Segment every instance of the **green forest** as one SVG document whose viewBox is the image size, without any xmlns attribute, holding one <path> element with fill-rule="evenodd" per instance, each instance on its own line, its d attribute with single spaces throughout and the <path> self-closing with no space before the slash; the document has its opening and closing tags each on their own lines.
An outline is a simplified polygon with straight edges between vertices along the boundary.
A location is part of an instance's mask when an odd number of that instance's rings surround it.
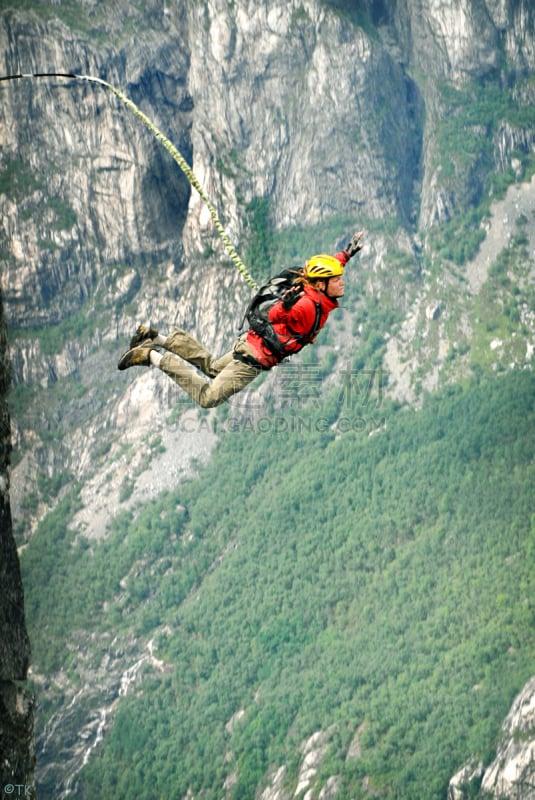
<svg viewBox="0 0 535 800">
<path fill-rule="evenodd" d="M 67 527 L 78 499 L 75 487 L 43 522 L 21 557 L 35 670 L 76 672 L 66 643 L 70 637 L 96 642 L 106 637 L 152 639 L 165 670 L 148 667 L 138 688 L 119 703 L 114 723 L 78 779 L 77 798 L 153 799 L 193 797 L 205 800 L 252 800 L 283 764 L 288 794 L 296 792 L 304 742 L 318 730 L 325 734 L 326 750 L 311 787 L 315 798 L 330 777 L 337 776 L 339 800 L 379 797 L 389 800 L 445 800 L 449 778 L 472 756 L 491 762 L 502 723 L 514 697 L 534 671 L 535 655 L 535 407 L 535 376 L 529 370 L 479 378 L 426 397 L 420 410 L 400 408 L 383 399 L 353 412 L 381 417 L 382 425 L 373 431 L 340 426 L 340 394 L 302 404 L 297 427 L 295 409 L 266 411 L 280 423 L 263 429 L 224 426 L 211 462 L 196 477 L 149 504 L 116 517 L 104 542 L 88 542 Z"/>
</svg>

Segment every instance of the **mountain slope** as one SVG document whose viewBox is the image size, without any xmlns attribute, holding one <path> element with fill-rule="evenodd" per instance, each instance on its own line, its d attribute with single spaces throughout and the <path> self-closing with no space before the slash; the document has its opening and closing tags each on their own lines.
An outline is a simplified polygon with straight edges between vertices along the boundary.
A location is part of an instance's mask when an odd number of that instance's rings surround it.
<svg viewBox="0 0 535 800">
<path fill-rule="evenodd" d="M 178 146 L 194 166 L 253 276 L 262 278 L 281 264 L 300 264 L 312 251 L 335 251 L 360 226 L 367 226 L 366 249 L 347 273 L 347 295 L 316 346 L 264 378 L 218 414 L 199 414 L 157 371 L 117 374 L 116 362 L 138 322 L 150 320 L 162 330 L 182 323 L 218 352 L 232 343 L 248 292 L 220 246 L 205 208 L 165 151 L 115 98 L 88 84 L 25 80 L 0 85 L 0 274 L 6 302 L 13 383 L 10 404 L 14 450 L 10 497 L 17 540 L 25 552 L 32 635 L 39 642 L 32 671 L 40 707 L 37 720 L 40 782 L 50 793 L 73 792 L 81 770 L 110 732 L 145 669 L 175 686 L 176 614 L 240 554 L 241 538 L 255 546 L 258 560 L 277 561 L 264 545 L 275 540 L 286 563 L 300 555 L 291 583 L 309 586 L 308 559 L 294 535 L 295 554 L 278 540 L 302 502 L 275 512 L 288 479 L 301 487 L 301 473 L 313 482 L 306 501 L 316 512 L 311 530 L 336 520 L 334 555 L 327 551 L 319 589 L 332 614 L 336 644 L 347 634 L 352 574 L 343 559 L 358 548 L 337 515 L 330 482 L 320 479 L 336 450 L 331 438 L 379 441 L 389 400 L 421 405 L 427 393 L 449 383 L 531 367 L 535 344 L 534 281 L 535 8 L 530 0 L 376 2 L 300 0 L 262 3 L 239 0 L 117 2 L 5 0 L 0 15 L 0 74 L 62 69 L 101 76 L 126 91 Z M 302 741 L 310 742 L 307 763 L 337 735 L 326 713 L 297 723 L 297 747 L 284 745 L 291 697 L 274 726 L 268 706 L 256 727 L 237 716 L 234 736 L 246 722 L 235 771 L 220 762 L 221 728 L 212 728 L 213 744 L 194 734 L 197 750 L 213 753 L 219 778 L 201 777 L 207 760 L 195 755 L 182 777 L 183 786 L 223 785 L 248 794 L 270 764 L 285 785 L 297 784 Z M 308 605 L 288 599 L 289 623 L 272 597 L 267 575 L 258 590 L 268 615 L 245 626 L 242 656 L 252 649 L 250 681 L 263 677 L 260 661 L 275 674 L 296 643 L 310 661 L 331 618 L 322 610 L 311 620 Z M 341 504 L 348 518 L 379 514 L 383 537 L 409 543 L 421 520 L 405 507 L 406 487 L 385 500 L 382 487 L 362 464 L 356 489 L 343 472 Z M 248 529 L 250 513 L 213 495 L 220 475 L 204 468 L 219 440 L 234 444 L 241 471 L 238 494 L 251 512 L 260 507 L 271 520 L 268 538 Z M 194 675 L 185 667 L 188 688 L 206 684 L 206 694 L 192 696 L 199 720 L 209 717 L 218 693 L 205 666 L 218 663 L 218 648 L 206 650 L 202 619 L 192 616 L 186 644 L 196 643 Z M 455 482 L 436 518 L 455 533 L 472 508 Z M 383 573 L 387 559 L 382 542 L 354 558 L 373 597 L 370 573 Z M 275 465 L 301 434 L 303 455 L 326 449 L 325 464 L 298 460 L 290 476 Z M 228 689 L 232 701 L 214 711 L 225 723 L 250 708 L 241 676 Z M 452 773 L 469 755 L 470 718 L 463 718 Z M 468 486 L 478 493 L 495 467 L 484 460 L 470 471 Z M 154 763 L 165 764 L 165 794 L 177 772 L 166 743 Z M 325 589 L 333 559 L 342 563 L 332 599 Z M 370 457 L 368 467 L 395 484 L 385 461 Z M 274 461 L 246 460 L 256 446 L 269 448 Z M 274 563 L 273 591 L 290 592 Z M 413 478 L 419 470 L 396 456 L 397 469 Z M 192 474 L 200 477 L 178 500 L 175 491 Z M 251 590 L 243 593 L 243 604 L 256 607 L 252 565 Z M 282 643 L 281 660 L 265 656 L 272 642 Z M 516 616 L 526 612 L 522 594 L 511 598 Z M 509 700 L 525 676 L 512 670 Z M 413 455 L 434 470 L 431 454 L 419 449 Z M 159 783 L 154 769 L 150 781 L 136 780 L 146 791 Z M 420 737 L 410 763 L 428 751 Z M 264 721 L 274 740 L 272 753 L 262 733 Z M 366 643 L 358 643 L 375 664 L 380 658 Z M 153 698 L 172 709 L 174 693 Z M 337 769 L 324 766 L 331 792 Z M 366 765 L 362 786 L 368 781 L 379 772 Z M 380 640 L 378 652 L 390 653 L 392 642 Z M 338 468 L 353 457 L 340 449 Z M 485 728 L 487 708 L 474 710 Z M 362 749 L 367 723 L 352 750 Z M 388 737 L 377 736 L 386 760 Z M 352 707 L 350 729 L 361 713 Z"/>
<path fill-rule="evenodd" d="M 385 354 L 391 395 L 417 403 L 422 392 L 486 366 L 530 363 L 535 323 L 521 304 L 530 305 L 533 275 L 533 214 L 518 223 L 529 244 L 526 254 L 518 251 L 481 290 L 467 296 L 468 267 L 485 232 L 491 205 L 514 181 L 533 190 L 533 10 L 530 3 L 485 4 L 474 13 L 462 2 L 460 20 L 447 2 L 439 16 L 426 3 L 406 2 L 393 9 L 377 3 L 319 2 L 273 4 L 147 3 L 141 8 L 121 0 L 96 10 L 93 4 L 5 3 L 0 18 L 0 60 L 4 74 L 57 69 L 100 75 L 125 90 L 181 149 L 219 209 L 234 243 L 258 280 L 284 263 L 301 263 L 314 250 L 336 250 L 362 224 L 369 230 L 359 267 L 348 274 L 349 291 L 337 337 L 332 373 L 351 364 L 375 368 Z M 104 535 L 105 520 L 124 498 L 123 482 L 146 486 L 147 448 L 154 460 L 175 394 L 157 375 L 143 376 L 133 387 L 131 377 L 116 375 L 116 359 L 139 321 L 150 319 L 160 328 L 182 323 L 217 351 L 230 347 L 249 291 L 228 263 L 205 208 L 169 156 L 125 108 L 100 87 L 43 80 L 1 84 L 0 265 L 9 323 L 14 389 L 12 401 L 15 451 L 12 505 L 19 534 L 26 538 L 72 480 L 84 483 L 80 521 L 97 537 Z M 192 472 L 191 441 L 177 435 L 168 445 L 182 472 Z M 98 494 L 104 513 L 95 519 L 90 506 Z M 496 335 L 487 335 L 497 311 L 501 318 Z M 194 451 L 206 459 L 211 439 Z M 170 484 L 158 476 L 154 492 Z M 516 234 L 517 214 L 505 231 Z"/>
<path fill-rule="evenodd" d="M 533 635 L 533 390 L 532 373 L 519 373 L 431 397 L 420 412 L 387 412 L 387 429 L 371 437 L 356 433 L 227 434 L 200 478 L 115 524 L 107 542 L 95 548 L 75 541 L 59 559 L 61 528 L 38 530 L 23 558 L 25 573 L 34 575 L 39 592 L 28 597 L 28 612 L 35 635 L 35 668 L 55 672 L 66 661 L 56 634 L 68 619 L 71 640 L 86 642 L 82 655 L 72 648 L 69 667 L 93 684 L 93 707 L 118 715 L 75 786 L 77 798 L 112 792 L 123 798 L 173 790 L 179 798 L 249 798 L 284 765 L 284 797 L 292 795 L 300 779 L 299 750 L 315 734 L 322 743 L 317 768 L 308 781 L 315 797 L 330 777 L 337 781 L 337 797 L 364 797 L 371 793 L 410 800 L 444 798 L 448 780 L 470 753 L 490 760 L 493 741 L 513 697 L 531 673 L 535 642 Z M 145 676 L 121 701 L 82 664 L 112 663 L 119 649 L 127 654 L 133 638 L 152 643 L 139 673 Z"/>
</svg>

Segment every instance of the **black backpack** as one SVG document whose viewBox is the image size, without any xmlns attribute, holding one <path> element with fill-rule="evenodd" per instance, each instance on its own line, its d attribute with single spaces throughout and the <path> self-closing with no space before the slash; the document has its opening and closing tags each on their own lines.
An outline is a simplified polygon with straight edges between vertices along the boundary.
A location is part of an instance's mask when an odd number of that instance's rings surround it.
<svg viewBox="0 0 535 800">
<path fill-rule="evenodd" d="M 251 300 L 245 312 L 241 327 L 247 321 L 251 329 L 261 336 L 267 346 L 273 354 L 280 358 L 284 358 L 290 354 L 282 341 L 278 337 L 268 316 L 269 311 L 274 304 L 282 299 L 283 295 L 293 286 L 296 279 L 300 274 L 300 269 L 284 269 L 281 273 L 270 278 L 269 282 L 261 287 Z M 290 330 L 296 340 L 305 344 L 313 339 L 318 331 L 321 317 L 321 304 L 316 301 L 316 316 L 312 330 L 306 334 L 297 334 Z M 295 301 L 302 295 L 296 294 Z"/>
</svg>

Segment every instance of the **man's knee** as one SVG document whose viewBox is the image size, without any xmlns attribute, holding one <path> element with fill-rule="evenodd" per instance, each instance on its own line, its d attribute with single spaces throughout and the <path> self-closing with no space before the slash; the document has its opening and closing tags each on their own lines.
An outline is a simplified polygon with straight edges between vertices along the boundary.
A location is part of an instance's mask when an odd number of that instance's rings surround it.
<svg viewBox="0 0 535 800">
<path fill-rule="evenodd" d="M 204 408 L 213 408 L 227 401 L 235 394 L 245 388 L 242 383 L 233 382 L 231 383 L 227 381 L 224 385 L 217 379 L 215 381 L 206 384 L 200 394 L 198 400 L 199 404 Z"/>
<path fill-rule="evenodd" d="M 218 397 L 207 395 L 206 391 L 199 397 L 198 402 L 201 407 L 207 409 L 213 408 L 223 403 L 228 398 L 224 397 Z"/>
</svg>

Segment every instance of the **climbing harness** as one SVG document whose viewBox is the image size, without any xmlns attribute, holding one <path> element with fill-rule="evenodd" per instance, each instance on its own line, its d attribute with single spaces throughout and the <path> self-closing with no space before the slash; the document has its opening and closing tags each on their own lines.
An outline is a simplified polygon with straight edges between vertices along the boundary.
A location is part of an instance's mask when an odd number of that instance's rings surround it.
<svg viewBox="0 0 535 800">
<path fill-rule="evenodd" d="M 232 244 L 220 220 L 216 210 L 193 171 L 177 148 L 137 106 L 134 102 L 121 91 L 109 83 L 100 78 L 72 73 L 26 73 L 4 76 L 0 76 L 0 82 L 28 78 L 63 78 L 90 82 L 104 87 L 110 91 L 146 126 L 169 153 L 185 175 L 191 185 L 198 193 L 206 205 L 219 236 L 232 262 L 250 287 L 256 292 L 258 286 L 248 271 Z"/>
</svg>

